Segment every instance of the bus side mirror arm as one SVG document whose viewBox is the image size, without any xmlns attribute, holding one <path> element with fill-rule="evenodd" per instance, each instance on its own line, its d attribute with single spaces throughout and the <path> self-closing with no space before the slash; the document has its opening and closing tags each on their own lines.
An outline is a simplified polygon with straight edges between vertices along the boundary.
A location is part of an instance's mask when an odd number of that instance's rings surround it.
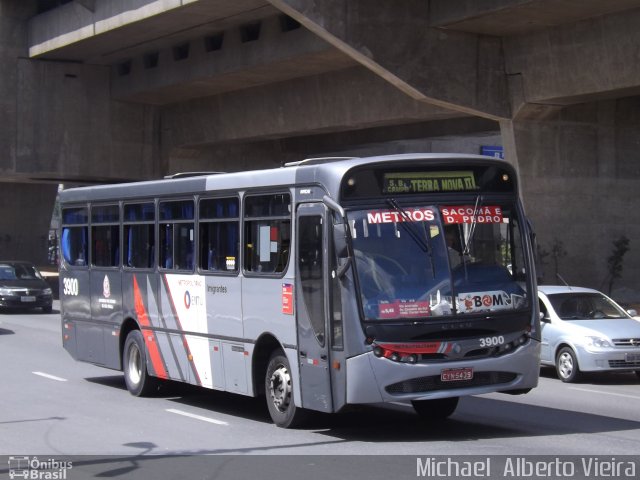
<svg viewBox="0 0 640 480">
<path fill-rule="evenodd" d="M 344 210 L 341 205 L 337 203 L 337 202 L 327 195 L 323 195 L 323 203 L 330 209 L 336 212 L 342 217 L 344 223 L 345 221 L 346 223 L 346 214 Z"/>
<path fill-rule="evenodd" d="M 349 253 L 349 228 L 346 219 L 346 214 L 341 205 L 327 195 L 323 196 L 323 203 L 331 210 L 338 214 L 342 222 L 334 224 L 332 231 L 334 251 L 338 259 L 338 266 L 336 272 L 337 277 L 342 279 L 351 265 L 351 257 Z"/>
</svg>

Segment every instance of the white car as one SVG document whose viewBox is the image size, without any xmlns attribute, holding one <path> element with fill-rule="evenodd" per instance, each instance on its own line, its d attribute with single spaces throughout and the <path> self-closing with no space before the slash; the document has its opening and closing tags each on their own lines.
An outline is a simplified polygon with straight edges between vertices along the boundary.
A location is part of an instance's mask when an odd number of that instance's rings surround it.
<svg viewBox="0 0 640 480">
<path fill-rule="evenodd" d="M 640 378 L 640 321 L 633 318 L 638 313 L 633 310 L 627 312 L 600 291 L 586 288 L 563 286 L 538 286 L 538 292 L 540 305 L 542 334 L 541 365 L 555 366 L 559 378 L 564 382 L 573 382 L 579 379 L 581 372 L 612 371 L 634 371 Z"/>
</svg>

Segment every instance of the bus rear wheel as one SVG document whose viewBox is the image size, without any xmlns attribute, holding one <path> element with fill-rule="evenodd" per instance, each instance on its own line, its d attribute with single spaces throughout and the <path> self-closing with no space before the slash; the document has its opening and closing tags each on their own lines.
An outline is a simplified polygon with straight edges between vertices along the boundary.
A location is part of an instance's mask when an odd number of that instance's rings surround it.
<svg viewBox="0 0 640 480">
<path fill-rule="evenodd" d="M 287 357 L 282 351 L 276 351 L 270 357 L 265 377 L 265 386 L 266 400 L 269 413 L 274 423 L 278 426 L 284 428 L 291 428 L 299 426 L 306 420 L 307 412 L 301 408 L 296 406 L 294 402 L 292 372 Z"/>
<path fill-rule="evenodd" d="M 149 375 L 146 366 L 146 350 L 142 334 L 139 330 L 133 330 L 127 336 L 123 352 L 123 358 L 122 362 L 126 386 L 130 393 L 135 396 L 148 396 L 157 388 L 157 379 Z"/>
<path fill-rule="evenodd" d="M 416 412 L 423 419 L 430 422 L 434 422 L 443 421 L 453 414 L 457 407 L 459 401 L 459 397 L 451 397 L 449 398 L 427 400 L 417 400 L 412 402 L 413 407 Z"/>
</svg>

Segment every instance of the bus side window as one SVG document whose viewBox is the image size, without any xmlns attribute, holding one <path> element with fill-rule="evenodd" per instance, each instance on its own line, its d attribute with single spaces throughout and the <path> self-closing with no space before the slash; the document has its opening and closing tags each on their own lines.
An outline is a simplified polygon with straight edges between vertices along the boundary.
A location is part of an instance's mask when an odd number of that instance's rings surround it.
<svg viewBox="0 0 640 480">
<path fill-rule="evenodd" d="M 201 270 L 213 272 L 237 272 L 238 245 L 239 235 L 239 219 L 238 214 L 239 200 L 236 196 L 229 198 L 221 198 L 201 199 L 199 207 L 199 214 L 200 262 L 199 266 Z"/>
<path fill-rule="evenodd" d="M 248 272 L 268 274 L 277 274 L 285 271 L 289 261 L 291 234 L 291 209 L 290 196 L 287 192 L 269 195 L 247 196 L 245 202 L 245 262 L 244 269 Z"/>
<path fill-rule="evenodd" d="M 178 270 L 193 270 L 194 264 L 195 245 L 194 232 L 194 204 L 193 200 L 172 201 L 160 202 L 159 207 L 160 223 L 159 241 L 160 268 Z"/>
<path fill-rule="evenodd" d="M 131 268 L 140 268 L 149 269 L 155 267 L 155 228 L 154 224 L 155 214 L 155 208 L 153 203 L 145 203 L 143 204 L 128 204 L 124 206 L 124 237 L 123 262 L 126 267 Z"/>
<path fill-rule="evenodd" d="M 88 212 L 86 207 L 80 207 L 78 208 L 67 208 L 63 209 L 62 216 L 63 224 L 61 240 L 61 250 L 65 261 L 68 265 L 79 266 L 88 266 Z"/>
<path fill-rule="evenodd" d="M 106 206 L 92 206 L 92 265 L 102 267 L 118 267 L 120 262 L 119 255 L 120 240 L 119 208 L 116 204 Z"/>
</svg>

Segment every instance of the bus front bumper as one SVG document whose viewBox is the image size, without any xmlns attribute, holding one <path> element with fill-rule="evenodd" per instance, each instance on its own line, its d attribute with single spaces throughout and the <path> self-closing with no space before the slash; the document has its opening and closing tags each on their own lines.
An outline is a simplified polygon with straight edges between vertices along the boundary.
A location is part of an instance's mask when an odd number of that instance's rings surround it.
<svg viewBox="0 0 640 480">
<path fill-rule="evenodd" d="M 540 345 L 538 341 L 531 340 L 513 352 L 502 356 L 462 361 L 411 364 L 396 362 L 386 358 L 378 358 L 371 352 L 347 359 L 347 404 L 363 404 L 387 402 L 409 403 L 414 400 L 421 400 L 482 394 L 500 391 L 522 391 L 538 386 Z M 468 375 L 472 368 L 472 377 L 464 380 L 444 380 L 443 371 L 463 371 Z"/>
</svg>

